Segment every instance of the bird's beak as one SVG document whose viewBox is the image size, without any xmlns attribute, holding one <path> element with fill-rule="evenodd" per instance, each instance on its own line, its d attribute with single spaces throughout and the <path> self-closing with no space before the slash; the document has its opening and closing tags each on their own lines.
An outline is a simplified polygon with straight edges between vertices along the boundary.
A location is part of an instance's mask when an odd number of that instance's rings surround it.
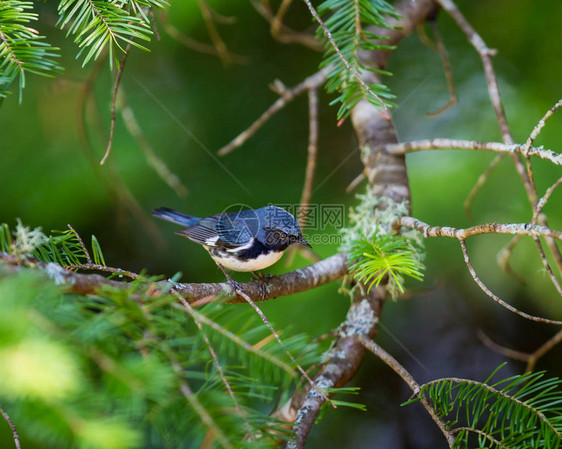
<svg viewBox="0 0 562 449">
<path fill-rule="evenodd" d="M 312 248 L 312 246 L 301 236 L 300 235 L 298 242 L 299 243 L 306 246 L 310 248 Z"/>
</svg>

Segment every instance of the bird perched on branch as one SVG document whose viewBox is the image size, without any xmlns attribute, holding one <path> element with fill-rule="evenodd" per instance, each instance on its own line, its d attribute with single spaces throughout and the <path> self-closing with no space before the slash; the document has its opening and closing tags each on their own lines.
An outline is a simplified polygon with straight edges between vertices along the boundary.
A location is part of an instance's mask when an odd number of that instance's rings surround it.
<svg viewBox="0 0 562 449">
<path fill-rule="evenodd" d="M 225 268 L 230 270 L 244 272 L 253 272 L 269 267 L 280 259 L 286 249 L 293 244 L 301 244 L 311 247 L 309 243 L 304 239 L 297 221 L 291 214 L 279 207 L 270 205 L 259 209 L 249 209 L 232 212 L 225 212 L 204 218 L 199 218 L 166 208 L 158 208 L 153 211 L 153 216 L 166 220 L 185 227 L 176 233 L 204 246 L 212 258 L 222 270 L 229 281 L 236 289 L 240 286 L 226 273 Z"/>
</svg>

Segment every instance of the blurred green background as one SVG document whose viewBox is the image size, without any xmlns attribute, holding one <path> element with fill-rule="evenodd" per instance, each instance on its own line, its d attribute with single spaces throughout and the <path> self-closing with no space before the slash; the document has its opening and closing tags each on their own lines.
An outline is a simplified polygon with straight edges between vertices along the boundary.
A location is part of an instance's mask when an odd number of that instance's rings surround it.
<svg viewBox="0 0 562 449">
<path fill-rule="evenodd" d="M 93 81 L 93 90 L 84 111 L 89 147 L 80 132 L 79 101 L 95 63 L 82 68 L 74 44 L 54 27 L 56 3 L 36 4 L 41 18 L 37 28 L 62 50 L 64 74 L 53 81 L 29 76 L 21 106 L 13 94 L 0 106 L 0 142 L 2 173 L 0 180 L 0 220 L 13 226 L 17 216 L 27 225 L 60 230 L 70 224 L 85 238 L 96 234 L 109 266 L 170 276 L 180 271 L 184 282 L 215 282 L 224 277 L 202 248 L 173 234 L 176 227 L 150 218 L 151 209 L 164 205 L 198 216 L 211 215 L 239 202 L 255 208 L 268 204 L 297 204 L 301 196 L 307 155 L 308 119 L 306 95 L 297 99 L 276 115 L 243 146 L 218 162 L 211 155 L 251 124 L 278 96 L 267 87 L 275 78 L 292 87 L 316 70 L 322 55 L 302 47 L 277 43 L 270 37 L 268 24 L 249 3 L 213 0 L 209 4 L 220 14 L 237 18 L 233 25 L 218 24 L 219 32 L 231 51 L 246 58 L 246 63 L 224 66 L 218 57 L 190 50 L 160 29 L 161 40 L 152 42 L 150 53 L 131 51 L 120 85 L 150 146 L 190 191 L 182 199 L 153 171 L 118 111 L 112 152 L 105 167 L 98 164 L 108 142 L 113 76 L 105 63 Z M 483 345 L 476 335 L 479 328 L 503 345 L 530 352 L 556 332 L 552 327 L 533 325 L 497 307 L 474 284 L 464 264 L 458 243 L 450 239 L 427 240 L 426 277 L 424 283 L 407 282 L 412 289 L 408 300 L 387 304 L 379 341 L 422 381 L 446 375 L 483 378 L 504 359 Z M 417 33 L 407 38 L 392 55 L 388 69 L 395 75 L 386 79 L 400 106 L 392 115 L 401 141 L 439 137 L 500 141 L 501 137 L 488 97 L 480 59 L 450 18 L 442 12 L 437 19 L 452 65 L 459 103 L 436 118 L 427 115 L 447 102 L 448 93 L 439 55 L 421 43 Z M 525 141 L 536 122 L 560 98 L 562 2 L 556 1 L 458 1 L 459 7 L 490 47 L 499 50 L 494 60 L 507 115 L 516 143 Z M 463 212 L 463 201 L 495 154 L 452 151 L 414 153 L 407 157 L 414 216 L 430 224 L 463 227 L 482 222 L 529 222 L 531 209 L 512 163 L 507 157 L 496 169 L 474 202 L 472 222 Z M 368 404 L 368 412 L 330 410 L 314 430 L 308 447 L 371 447 L 435 447 L 444 443 L 431 422 L 414 406 L 402 410 L 398 405 L 409 397 L 400 382 L 383 364 L 369 357 L 353 383 L 363 388 L 358 401 Z M 529 313 L 560 318 L 562 301 L 546 275 L 532 241 L 524 241 L 515 249 L 512 267 L 529 281 L 520 285 L 498 268 L 495 255 L 510 237 L 488 236 L 469 240 L 468 244 L 475 268 L 493 292 Z M 355 205 L 354 194 L 345 194 L 345 187 L 361 172 L 357 142 L 349 120 L 337 128 L 335 107 L 329 107 L 330 97 L 320 92 L 320 140 L 313 203 Z M 262 309 L 278 328 L 288 327 L 318 336 L 341 323 L 349 302 L 334 283 L 315 290 L 266 302 Z M 167 19 L 185 34 L 204 43 L 210 40 L 196 2 L 172 2 Z M 562 139 L 561 115 L 553 116 L 535 143 L 560 152 Z M 533 163 L 539 196 L 562 174 L 560 168 L 534 158 Z M 545 208 L 551 227 L 562 230 L 562 194 L 559 189 Z M 303 4 L 294 3 L 287 22 L 297 29 L 311 28 L 311 20 Z M 560 349 L 555 349 L 538 366 L 560 376 Z M 308 264 L 299 255 L 289 267 L 283 260 L 269 270 L 274 274 Z M 323 258 L 337 252 L 337 244 L 313 247 Z M 521 370 L 522 364 L 510 361 L 507 373 Z M 0 422 L 0 434 L 5 434 L 9 445 L 9 428 Z M 138 202 L 138 213 L 131 213 L 130 201 Z M 335 228 L 313 232 L 336 233 Z M 341 164 L 353 150 L 356 154 Z M 365 191 L 364 183 L 354 193 Z M 245 281 L 245 273 L 234 277 Z"/>
</svg>

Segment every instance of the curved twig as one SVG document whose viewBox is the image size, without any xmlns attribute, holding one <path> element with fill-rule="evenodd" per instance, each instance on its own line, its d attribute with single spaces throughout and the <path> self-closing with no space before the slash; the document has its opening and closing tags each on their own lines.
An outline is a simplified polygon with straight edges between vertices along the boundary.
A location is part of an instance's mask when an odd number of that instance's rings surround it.
<svg viewBox="0 0 562 449">
<path fill-rule="evenodd" d="M 12 432 L 13 438 L 16 449 L 21 449 L 21 447 L 19 439 L 19 435 L 14 424 L 9 416 L 1 406 L 0 409 L 0 413 L 4 418 L 10 427 L 10 428 Z"/>
<path fill-rule="evenodd" d="M 523 312 L 507 303 L 500 298 L 488 289 L 488 288 L 478 277 L 471 263 L 467 250 L 465 240 L 460 240 L 460 242 L 465 262 L 473 279 L 483 292 L 487 294 L 490 298 L 505 308 L 518 315 L 529 320 L 549 324 L 562 325 L 562 321 L 552 320 L 528 314 Z"/>
<path fill-rule="evenodd" d="M 243 144 L 251 137 L 277 112 L 299 95 L 304 92 L 321 86 L 325 81 L 330 68 L 329 67 L 321 70 L 307 78 L 295 87 L 288 89 L 284 88 L 281 93 L 281 97 L 272 104 L 256 121 L 229 143 L 220 149 L 217 153 L 220 156 L 225 156 Z"/>
<path fill-rule="evenodd" d="M 116 77 L 113 93 L 111 113 L 110 133 L 109 138 L 108 144 L 105 153 L 100 162 L 100 165 L 104 165 L 110 153 L 113 141 L 114 132 L 116 117 L 116 108 L 117 96 L 119 87 L 121 80 L 122 75 L 129 52 L 133 44 L 129 43 L 124 51 L 124 54 L 121 61 Z"/>
<path fill-rule="evenodd" d="M 446 424 L 438 417 L 433 408 L 425 396 L 420 396 L 420 386 L 409 372 L 391 355 L 378 345 L 372 340 L 362 336 L 357 338 L 365 347 L 384 362 L 402 378 L 410 388 L 414 394 L 420 398 L 422 404 L 445 437 L 450 447 L 452 448 L 455 438 L 447 428 Z"/>
</svg>

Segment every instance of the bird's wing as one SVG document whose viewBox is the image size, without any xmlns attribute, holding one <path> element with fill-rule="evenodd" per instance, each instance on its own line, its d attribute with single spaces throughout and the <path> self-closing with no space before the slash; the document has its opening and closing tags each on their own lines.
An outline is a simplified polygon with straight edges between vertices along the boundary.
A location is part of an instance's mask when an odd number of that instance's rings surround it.
<svg viewBox="0 0 562 449">
<path fill-rule="evenodd" d="M 210 217 L 204 218 L 194 225 L 176 232 L 176 234 L 182 235 L 197 243 L 212 247 L 221 246 L 217 244 L 220 239 L 216 229 L 216 225 L 218 220 L 218 216 L 212 216 Z"/>
<path fill-rule="evenodd" d="M 249 244 L 253 238 L 257 237 L 260 228 L 260 224 L 257 216 L 253 210 L 244 210 L 235 213 L 221 214 L 218 219 L 216 227 L 218 233 L 221 241 L 233 248 L 235 248 Z"/>
<path fill-rule="evenodd" d="M 178 231 L 177 234 L 183 235 L 195 242 L 206 246 L 222 248 L 228 249 L 235 248 L 249 244 L 257 232 L 258 227 L 244 219 L 233 214 L 220 214 L 202 219 L 195 225 Z"/>
</svg>

